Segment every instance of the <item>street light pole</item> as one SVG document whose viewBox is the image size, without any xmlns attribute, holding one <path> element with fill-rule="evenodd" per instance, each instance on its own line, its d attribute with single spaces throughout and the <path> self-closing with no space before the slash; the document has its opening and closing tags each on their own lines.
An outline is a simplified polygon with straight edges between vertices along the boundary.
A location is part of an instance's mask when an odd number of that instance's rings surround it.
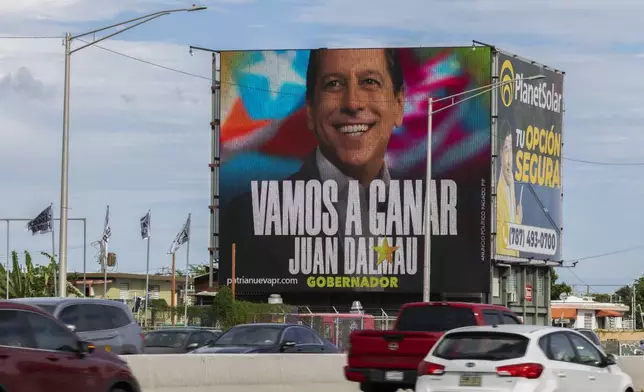
<svg viewBox="0 0 644 392">
<path fill-rule="evenodd" d="M 438 99 L 428 97 L 428 130 L 426 146 L 427 151 L 426 156 L 427 162 L 426 166 L 425 187 L 425 202 L 424 253 L 423 276 L 423 302 L 430 302 L 431 254 L 431 183 L 432 137 L 433 123 L 432 125 L 433 114 L 450 108 L 468 100 L 487 93 L 506 84 L 512 83 L 522 80 L 536 80 L 545 78 L 545 75 L 535 75 L 530 77 L 520 78 L 516 78 L 502 81 L 479 87 Z M 434 103 L 443 101 L 452 99 L 451 103 L 434 111 Z M 455 100 L 456 97 L 473 94 L 459 100 Z"/>
<path fill-rule="evenodd" d="M 77 35 L 73 36 L 67 32 L 64 39 L 65 51 L 64 101 L 63 110 L 63 127 L 61 169 L 61 190 L 60 213 L 59 256 L 59 292 L 64 298 L 66 295 L 67 269 L 67 249 L 68 193 L 69 157 L 69 116 L 70 62 L 71 54 L 90 46 L 160 17 L 169 14 L 179 12 L 187 12 L 198 11 L 208 9 L 204 6 L 194 6 L 190 8 L 174 9 L 156 12 Z M 127 27 L 101 38 L 88 43 L 75 49 L 71 50 L 71 42 L 75 39 L 107 30 L 113 28 L 129 24 L 134 22 L 138 22 Z"/>
</svg>

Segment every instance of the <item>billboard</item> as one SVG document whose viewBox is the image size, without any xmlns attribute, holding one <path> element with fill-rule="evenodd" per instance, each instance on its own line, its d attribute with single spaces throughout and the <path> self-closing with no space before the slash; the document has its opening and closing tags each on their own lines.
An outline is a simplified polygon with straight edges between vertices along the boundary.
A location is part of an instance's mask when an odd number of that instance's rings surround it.
<svg viewBox="0 0 644 392">
<path fill-rule="evenodd" d="M 561 261 L 562 199 L 561 169 L 563 106 L 563 73 L 502 53 L 498 53 L 499 80 L 517 80 L 501 86 L 498 96 L 498 108 L 496 180 L 496 255 L 512 259 L 517 258 L 556 261 Z M 535 75 L 544 75 L 540 80 L 524 80 Z"/>
<path fill-rule="evenodd" d="M 238 293 L 271 293 L 289 291 L 364 291 L 422 293 L 424 249 L 424 209 L 429 97 L 445 97 L 489 84 L 491 77 L 491 52 L 489 48 L 456 48 L 321 49 L 317 50 L 231 51 L 220 52 L 221 88 L 220 245 L 219 284 L 231 284 L 233 280 L 233 243 L 235 288 Z M 489 292 L 489 181 L 491 177 L 491 94 L 484 94 L 449 108 L 450 100 L 435 102 L 433 115 L 431 203 L 431 292 Z"/>
</svg>

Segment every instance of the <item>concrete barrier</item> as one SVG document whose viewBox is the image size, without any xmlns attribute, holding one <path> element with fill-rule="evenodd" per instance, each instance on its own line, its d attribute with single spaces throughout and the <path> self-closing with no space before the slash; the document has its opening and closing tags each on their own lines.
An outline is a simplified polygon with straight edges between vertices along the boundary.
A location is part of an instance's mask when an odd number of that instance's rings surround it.
<svg viewBox="0 0 644 392">
<path fill-rule="evenodd" d="M 329 392 L 359 392 L 358 384 L 346 381 L 342 369 L 347 360 L 344 354 L 209 354 L 200 355 L 194 354 L 170 354 L 168 355 L 140 355 L 122 356 L 129 364 L 140 384 L 143 392 L 247 392 L 260 390 L 264 392 Z"/>
<path fill-rule="evenodd" d="M 343 367 L 346 363 L 346 356 L 342 354 L 209 354 L 202 355 L 192 354 L 170 354 L 168 355 L 143 355 L 121 356 L 128 362 L 139 382 L 143 392 L 255 392 L 259 389 L 263 392 L 359 392 L 358 383 L 349 382 L 344 379 Z M 618 363 L 624 371 L 632 377 L 636 391 L 644 390 L 644 356 L 618 356 Z"/>
</svg>

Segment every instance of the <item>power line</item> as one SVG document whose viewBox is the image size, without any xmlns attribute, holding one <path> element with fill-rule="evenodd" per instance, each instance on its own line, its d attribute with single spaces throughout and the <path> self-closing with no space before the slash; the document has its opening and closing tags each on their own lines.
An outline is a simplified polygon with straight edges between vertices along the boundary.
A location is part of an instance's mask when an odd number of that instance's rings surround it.
<svg viewBox="0 0 644 392">
<path fill-rule="evenodd" d="M 630 252 L 636 250 L 644 248 L 644 245 L 638 245 L 640 246 L 635 246 L 618 250 L 608 252 L 604 253 L 587 256 L 579 258 L 576 258 L 565 262 L 572 263 L 577 263 L 575 262 L 591 259 L 599 258 L 607 256 L 613 255 Z"/>
<path fill-rule="evenodd" d="M 97 44 L 92 45 L 92 46 L 117 55 L 136 61 L 152 66 L 156 67 L 170 71 L 194 77 L 207 80 L 212 81 L 212 78 L 199 75 L 188 72 L 149 61 L 133 56 L 129 55 L 101 46 Z M 78 40 L 87 44 L 90 42 L 79 39 Z"/>
<path fill-rule="evenodd" d="M 569 158 L 565 157 L 562 159 L 566 160 L 581 163 L 597 165 L 610 166 L 644 166 L 644 162 L 605 162 L 586 160 L 574 158 Z"/>
</svg>

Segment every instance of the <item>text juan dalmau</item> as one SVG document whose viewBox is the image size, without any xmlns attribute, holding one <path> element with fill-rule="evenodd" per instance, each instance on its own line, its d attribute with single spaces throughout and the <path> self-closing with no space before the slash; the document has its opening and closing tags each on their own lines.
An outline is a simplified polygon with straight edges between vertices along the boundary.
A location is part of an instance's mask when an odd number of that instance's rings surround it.
<svg viewBox="0 0 644 392">
<path fill-rule="evenodd" d="M 338 274 L 338 242 L 339 220 L 336 205 L 342 196 L 346 201 L 346 217 L 343 228 L 344 274 L 380 275 L 385 274 L 415 274 L 417 270 L 417 236 L 424 236 L 424 185 L 422 180 L 392 180 L 387 183 L 381 180 L 375 180 L 370 183 L 368 195 L 368 223 L 370 233 L 363 233 L 359 181 L 351 180 L 344 195 L 339 195 L 337 182 L 330 180 L 322 182 L 317 180 L 295 181 L 251 181 L 251 188 L 254 228 L 254 234 L 260 236 L 296 236 L 294 246 L 295 257 L 289 260 L 290 274 Z M 457 184 L 452 180 L 438 180 L 441 192 L 437 192 L 437 181 L 432 179 L 430 189 L 430 225 L 433 235 L 457 235 Z M 373 247 L 382 245 L 382 237 L 388 237 L 389 246 L 398 247 L 389 262 L 379 262 Z M 378 212 L 377 205 L 386 202 L 386 212 Z"/>
</svg>

